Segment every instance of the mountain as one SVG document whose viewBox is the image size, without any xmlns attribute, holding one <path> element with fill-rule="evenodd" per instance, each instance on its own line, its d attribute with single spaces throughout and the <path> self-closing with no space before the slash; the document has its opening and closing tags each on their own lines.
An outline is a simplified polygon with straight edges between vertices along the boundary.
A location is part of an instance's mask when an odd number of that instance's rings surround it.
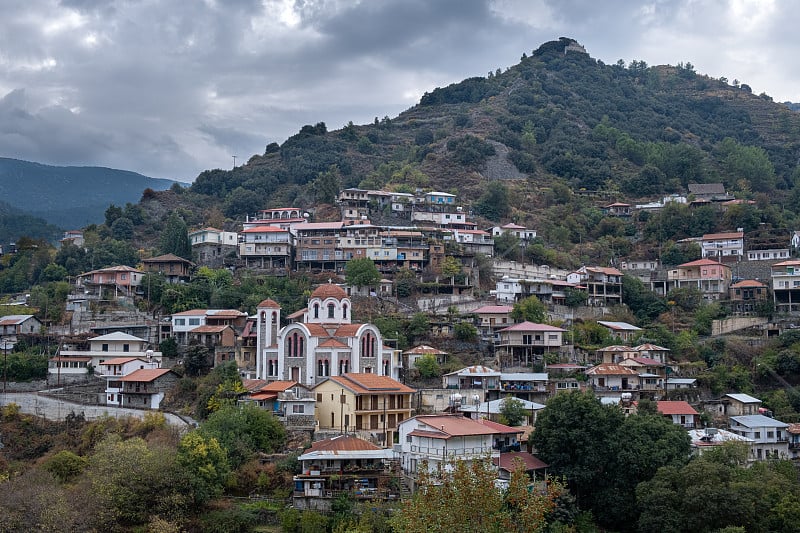
<svg viewBox="0 0 800 533">
<path fill-rule="evenodd" d="M 210 170 L 199 174 L 190 191 L 218 200 L 226 215 L 235 219 L 259 209 L 295 202 L 304 208 L 327 198 L 321 177 L 342 187 L 413 189 L 419 187 L 455 192 L 468 205 L 480 199 L 491 181 L 504 180 L 512 190 L 511 205 L 522 219 L 535 217 L 543 195 L 557 185 L 575 192 L 590 192 L 617 198 L 658 198 L 667 193 L 685 192 L 689 183 L 723 182 L 730 192 L 745 194 L 788 195 L 800 174 L 800 115 L 764 94 L 754 95 L 748 85 L 698 74 L 691 64 L 649 66 L 642 61 L 609 65 L 592 57 L 572 39 L 564 38 L 544 44 L 506 70 L 472 78 L 425 93 L 419 104 L 393 118 L 385 117 L 366 125 L 350 125 L 330 132 L 324 123 L 304 126 L 281 145 L 273 143 L 236 170 Z"/>
<path fill-rule="evenodd" d="M 62 232 L 58 227 L 48 223 L 44 220 L 24 212 L 4 202 L 0 201 L 0 244 L 5 244 L 11 242 L 16 242 L 20 237 L 25 236 L 34 239 L 42 239 L 51 243 L 61 236 Z"/>
<path fill-rule="evenodd" d="M 0 158 L 0 199 L 13 207 L 64 229 L 80 228 L 92 223 L 101 223 L 104 219 L 104 213 L 110 204 L 123 206 L 127 203 L 137 203 L 146 188 L 158 191 L 170 188 L 175 182 L 171 180 L 151 178 L 134 172 L 98 167 L 53 166 L 7 158 Z M 7 242 L 8 235 L 0 235 L 0 242 Z"/>
</svg>

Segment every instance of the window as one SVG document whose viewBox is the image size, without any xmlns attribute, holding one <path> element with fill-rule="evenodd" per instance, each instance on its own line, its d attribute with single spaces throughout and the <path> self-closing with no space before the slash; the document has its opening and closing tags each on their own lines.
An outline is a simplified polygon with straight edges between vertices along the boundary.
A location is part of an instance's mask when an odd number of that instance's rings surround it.
<svg viewBox="0 0 800 533">
<path fill-rule="evenodd" d="M 333 319 L 335 315 L 335 307 L 333 303 L 329 303 L 327 307 L 327 311 L 328 311 L 327 315 L 329 319 Z"/>
<path fill-rule="evenodd" d="M 175 325 L 177 326 L 181 326 L 185 325 L 185 319 L 181 318 L 177 318 L 176 320 L 175 318 Z"/>
<path fill-rule="evenodd" d="M 103 343 L 101 349 L 101 351 L 108 352 L 109 350 L 109 346 L 107 343 Z"/>
<path fill-rule="evenodd" d="M 767 431 L 767 438 L 769 439 L 773 439 L 774 437 L 774 432 L 772 431 Z"/>
<path fill-rule="evenodd" d="M 302 405 L 293 405 L 292 408 L 292 413 L 295 414 L 304 414 L 304 405 L 300 404 Z"/>
<path fill-rule="evenodd" d="M 123 352 L 129 352 L 130 350 L 130 345 L 128 344 L 123 344 Z"/>
<path fill-rule="evenodd" d="M 754 434 L 754 438 L 758 439 L 761 438 L 761 433 L 760 431 L 756 431 Z"/>
<path fill-rule="evenodd" d="M 190 318 L 189 321 L 189 325 L 200 325 L 200 318 Z"/>
</svg>

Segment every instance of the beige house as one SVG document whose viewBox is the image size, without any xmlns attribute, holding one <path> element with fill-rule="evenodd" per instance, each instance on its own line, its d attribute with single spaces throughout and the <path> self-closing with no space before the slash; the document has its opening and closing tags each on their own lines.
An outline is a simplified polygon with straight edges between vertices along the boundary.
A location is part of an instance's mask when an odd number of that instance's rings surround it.
<svg viewBox="0 0 800 533">
<path fill-rule="evenodd" d="M 496 352 L 504 367 L 509 366 L 529 365 L 534 361 L 540 359 L 546 353 L 559 351 L 563 343 L 563 334 L 566 330 L 553 326 L 525 321 L 503 329 L 498 332 L 499 338 L 495 344 Z"/>
<path fill-rule="evenodd" d="M 411 395 L 417 391 L 387 376 L 370 373 L 347 373 L 340 376 L 332 376 L 314 387 L 312 391 L 316 398 L 316 417 L 319 429 L 338 431 L 342 433 L 354 433 L 362 438 L 379 442 L 389 447 L 394 441 L 398 424 L 411 416 Z"/>
</svg>

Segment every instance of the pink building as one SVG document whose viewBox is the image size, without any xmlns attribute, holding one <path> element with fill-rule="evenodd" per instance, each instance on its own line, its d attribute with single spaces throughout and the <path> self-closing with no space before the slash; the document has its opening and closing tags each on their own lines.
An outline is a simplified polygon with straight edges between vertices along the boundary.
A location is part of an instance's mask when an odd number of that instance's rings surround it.
<svg viewBox="0 0 800 533">
<path fill-rule="evenodd" d="M 727 298 L 732 276 L 730 267 L 712 259 L 701 259 L 679 265 L 675 269 L 668 272 L 668 284 L 670 289 L 687 288 L 696 288 L 702 292 L 705 299 L 710 300 L 717 300 Z"/>
</svg>

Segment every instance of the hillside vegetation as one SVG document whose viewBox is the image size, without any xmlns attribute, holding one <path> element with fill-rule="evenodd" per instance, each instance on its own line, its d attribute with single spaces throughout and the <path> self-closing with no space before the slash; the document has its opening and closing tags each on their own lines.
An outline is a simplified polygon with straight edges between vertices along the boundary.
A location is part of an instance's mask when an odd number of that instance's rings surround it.
<svg viewBox="0 0 800 533">
<path fill-rule="evenodd" d="M 655 200 L 668 193 L 685 192 L 689 183 L 721 182 L 738 198 L 755 199 L 761 208 L 771 206 L 781 212 L 764 211 L 750 222 L 782 227 L 794 224 L 800 199 L 797 187 L 800 146 L 800 115 L 765 95 L 754 95 L 746 84 L 699 75 L 690 63 L 652 67 L 641 61 L 608 65 L 583 52 L 564 51 L 569 39 L 546 43 L 508 69 L 426 92 L 419 104 L 393 118 L 376 119 L 372 124 L 358 126 L 351 123 L 331 132 L 325 123 L 304 126 L 281 145 L 274 143 L 236 169 L 203 171 L 178 201 L 194 214 L 187 223 L 203 224 L 212 216 L 234 222 L 261 209 L 295 204 L 307 210 L 333 201 L 339 188 L 354 187 L 408 191 L 418 188 L 455 192 L 463 204 L 472 205 L 485 222 L 511 220 L 537 228 L 547 244 L 567 252 L 580 243 L 604 236 L 598 233 L 599 211 L 593 208 L 611 201 Z M 508 189 L 508 209 L 492 210 L 486 196 L 489 183 L 498 182 Z M 659 234 L 662 241 L 683 235 L 683 229 L 674 234 Z M 724 224 L 741 226 L 741 220 L 725 220 Z M 700 229 L 712 231 L 717 228 L 711 223 Z"/>
<path fill-rule="evenodd" d="M 139 201 L 145 189 L 164 190 L 174 185 L 172 180 L 150 178 L 134 172 L 98 167 L 83 167 L 53 166 L 0 157 L 0 198 L 17 209 L 44 220 L 49 223 L 64 229 L 76 229 L 89 224 L 102 222 L 105 209 L 111 204 L 122 204 Z M 12 231 L 0 233 L 0 242 L 9 242 L 20 235 Z M 31 237 L 40 237 L 38 234 L 25 233 Z"/>
</svg>

